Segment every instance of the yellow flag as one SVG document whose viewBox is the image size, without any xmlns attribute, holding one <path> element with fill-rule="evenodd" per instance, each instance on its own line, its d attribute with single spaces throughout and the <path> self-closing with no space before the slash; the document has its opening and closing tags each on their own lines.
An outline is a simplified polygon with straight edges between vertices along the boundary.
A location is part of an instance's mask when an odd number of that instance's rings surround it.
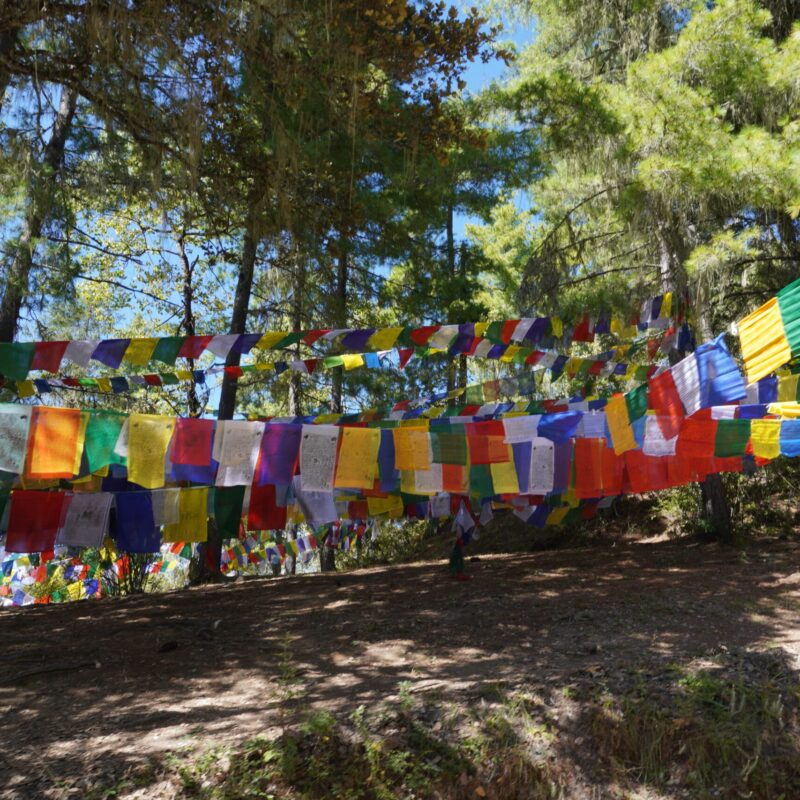
<svg viewBox="0 0 800 800">
<path fill-rule="evenodd" d="M 786 402 L 782 403 L 772 403 L 768 405 L 768 413 L 780 416 L 784 418 L 796 419 L 800 418 L 800 403 L 796 402 Z"/>
<path fill-rule="evenodd" d="M 144 366 L 148 364 L 159 341 L 159 338 L 139 338 L 131 340 L 127 348 L 124 356 L 124 360 L 131 364 L 138 366 Z"/>
<path fill-rule="evenodd" d="M 372 489 L 377 469 L 377 457 L 380 444 L 380 430 L 365 428 L 343 428 L 334 482 L 335 487 L 359 488 Z"/>
<path fill-rule="evenodd" d="M 343 354 L 341 357 L 345 371 L 348 371 L 363 366 L 365 362 L 363 354 Z"/>
<path fill-rule="evenodd" d="M 797 399 L 797 393 L 798 379 L 800 375 L 797 374 L 779 375 L 778 383 L 777 402 L 795 402 Z"/>
<path fill-rule="evenodd" d="M 402 516 L 404 509 L 402 499 L 399 495 L 390 495 L 387 497 L 367 497 L 368 512 L 370 516 L 378 516 L 384 514 L 391 516 L 398 513 Z"/>
<path fill-rule="evenodd" d="M 203 487 L 181 488 L 179 499 L 179 522 L 164 526 L 164 541 L 169 542 L 203 542 L 207 540 L 207 525 L 208 487 Z"/>
<path fill-rule="evenodd" d="M 82 411 L 78 428 L 78 433 L 76 441 L 75 454 L 73 465 L 73 475 L 79 475 L 84 447 L 86 431 L 90 417 L 89 411 Z"/>
<path fill-rule="evenodd" d="M 31 380 L 16 381 L 16 389 L 17 395 L 21 398 L 25 398 L 33 396 L 36 394 L 34 385 Z"/>
<path fill-rule="evenodd" d="M 256 345 L 256 348 L 267 350 L 271 348 L 280 341 L 288 336 L 288 332 L 268 332 L 261 337 Z"/>
<path fill-rule="evenodd" d="M 492 463 L 490 468 L 494 490 L 498 494 L 519 494 L 519 487 L 517 475 L 511 451 L 511 447 L 509 445 L 509 454 L 510 460 L 506 462 Z"/>
<path fill-rule="evenodd" d="M 522 350 L 521 346 L 510 344 L 499 360 L 506 363 L 511 362 L 516 354 Z"/>
<path fill-rule="evenodd" d="M 791 358 L 791 348 L 785 335 L 783 322 L 777 298 L 772 299 L 738 323 L 738 328 L 743 360 L 745 364 L 748 383 L 753 383 L 787 363 Z"/>
<path fill-rule="evenodd" d="M 156 415 L 132 414 L 129 419 L 128 460 L 128 480 L 148 489 L 163 487 L 165 479 L 165 457 L 172 435 L 175 423 L 174 418 Z"/>
<path fill-rule="evenodd" d="M 568 507 L 559 507 L 553 509 L 548 516 L 546 521 L 546 525 L 559 525 L 570 510 Z"/>
<path fill-rule="evenodd" d="M 397 428 L 393 430 L 395 453 L 395 467 L 400 470 L 429 470 L 431 465 L 430 454 L 430 439 L 428 431 L 417 427 L 412 428 Z"/>
<path fill-rule="evenodd" d="M 383 350 L 392 348 L 403 331 L 403 327 L 392 327 L 379 329 L 369 337 L 368 343 L 372 350 Z"/>
<path fill-rule="evenodd" d="M 754 455 L 766 459 L 774 459 L 780 455 L 780 440 L 781 420 L 762 419 L 764 420 L 751 420 L 751 441 Z"/>
<path fill-rule="evenodd" d="M 619 455 L 630 450 L 636 449 L 637 445 L 630 422 L 625 396 L 620 394 L 609 398 L 606 407 L 606 419 L 615 453 Z"/>
</svg>

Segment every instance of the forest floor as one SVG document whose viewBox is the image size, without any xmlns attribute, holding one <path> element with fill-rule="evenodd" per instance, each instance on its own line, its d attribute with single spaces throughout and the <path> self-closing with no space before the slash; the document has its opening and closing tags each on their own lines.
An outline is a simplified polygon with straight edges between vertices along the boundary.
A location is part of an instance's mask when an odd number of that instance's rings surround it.
<svg viewBox="0 0 800 800">
<path fill-rule="evenodd" d="M 695 543 L 650 540 L 551 551 L 486 555 L 469 564 L 470 582 L 450 580 L 444 560 L 332 574 L 247 580 L 172 593 L 0 611 L 0 700 L 3 746 L 0 756 L 0 798 L 393 798 L 800 798 L 800 541 L 764 539 L 737 550 Z"/>
</svg>

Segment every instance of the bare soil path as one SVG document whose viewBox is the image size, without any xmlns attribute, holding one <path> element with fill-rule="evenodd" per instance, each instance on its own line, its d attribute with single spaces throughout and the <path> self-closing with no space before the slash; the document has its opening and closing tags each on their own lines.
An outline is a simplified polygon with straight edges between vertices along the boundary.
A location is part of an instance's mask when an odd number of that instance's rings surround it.
<svg viewBox="0 0 800 800">
<path fill-rule="evenodd" d="M 781 651 L 791 669 L 800 671 L 800 543 L 770 540 L 739 551 L 680 543 L 634 544 L 604 549 L 577 549 L 517 555 L 485 556 L 468 566 L 473 579 L 465 584 L 450 580 L 444 562 L 411 564 L 339 574 L 246 581 L 179 592 L 0 612 L 0 703 L 3 746 L 0 756 L 0 798 L 84 797 L 86 785 L 113 782 L 137 765 L 189 746 L 200 750 L 272 732 L 279 723 L 281 679 L 290 661 L 304 704 L 344 714 L 396 698 L 400 691 L 466 698 L 486 685 L 535 686 L 544 694 L 602 677 L 608 687 L 622 689 L 632 665 L 653 673 L 729 648 Z M 563 742 L 582 741 L 587 721 L 570 712 L 557 719 Z"/>
</svg>

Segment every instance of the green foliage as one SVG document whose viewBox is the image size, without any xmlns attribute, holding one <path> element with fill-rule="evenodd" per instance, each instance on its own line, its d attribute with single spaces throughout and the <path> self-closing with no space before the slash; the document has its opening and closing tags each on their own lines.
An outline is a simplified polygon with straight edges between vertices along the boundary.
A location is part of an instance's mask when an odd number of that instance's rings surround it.
<svg viewBox="0 0 800 800">
<path fill-rule="evenodd" d="M 510 703 L 480 719 L 480 736 L 460 737 L 452 730 L 437 734 L 414 714 L 384 710 L 376 716 L 360 705 L 344 725 L 325 711 L 309 715 L 294 729 L 274 739 L 255 738 L 233 753 L 210 753 L 191 763 L 174 759 L 185 797 L 207 800 L 231 800 L 252 797 L 289 797 L 306 800 L 334 797 L 344 800 L 392 800 L 401 797 L 411 800 L 435 796 L 452 800 L 465 800 L 498 791 L 510 799 L 552 800 L 563 795 L 565 781 L 544 763 L 537 763 L 525 750 L 515 725 L 520 724 L 520 704 Z M 376 736 L 376 725 L 385 732 Z"/>
<path fill-rule="evenodd" d="M 430 522 L 423 520 L 404 520 L 384 522 L 374 540 L 369 530 L 365 536 L 360 547 L 355 546 L 348 551 L 337 551 L 337 568 L 345 569 L 384 564 L 401 563 L 418 557 L 421 542 L 430 532 Z"/>
<path fill-rule="evenodd" d="M 795 501 L 800 481 L 800 469 L 793 459 L 778 459 L 750 475 L 742 474 L 723 474 L 723 480 L 729 500 L 734 527 L 735 538 L 742 540 L 749 537 L 765 535 L 789 535 L 795 533 L 800 513 Z M 707 523 L 701 512 L 699 484 L 691 484 L 656 493 L 653 503 L 653 514 L 665 523 L 667 532 L 674 536 L 688 535 L 704 537 L 708 535 Z"/>
<path fill-rule="evenodd" d="M 695 797 L 738 798 L 744 796 L 760 799 L 794 797 L 799 790 L 800 756 L 791 722 L 796 711 L 797 689 L 778 656 L 745 654 L 735 668 L 675 672 L 666 689 L 652 682 L 644 683 L 618 700 L 595 708 L 591 729 L 613 774 L 632 776 L 638 781 L 660 787 L 681 784 Z"/>
</svg>

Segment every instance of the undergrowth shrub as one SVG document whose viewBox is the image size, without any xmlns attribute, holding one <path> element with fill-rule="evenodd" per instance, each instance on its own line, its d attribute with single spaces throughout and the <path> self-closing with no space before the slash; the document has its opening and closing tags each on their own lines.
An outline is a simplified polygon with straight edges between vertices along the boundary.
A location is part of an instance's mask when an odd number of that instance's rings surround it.
<svg viewBox="0 0 800 800">
<path fill-rule="evenodd" d="M 795 460 L 780 458 L 762 468 L 757 469 L 750 474 L 727 473 L 722 476 L 731 510 L 731 516 L 735 534 L 741 536 L 788 534 L 794 532 L 800 522 L 800 506 L 796 499 L 800 490 L 800 466 Z M 700 512 L 700 484 L 690 484 L 661 492 L 654 496 L 654 514 L 659 515 L 665 524 L 667 532 L 674 536 L 708 534 L 705 521 Z"/>
<path fill-rule="evenodd" d="M 374 539 L 369 529 L 365 534 L 360 547 L 354 546 L 348 551 L 337 550 L 336 561 L 338 569 L 350 569 L 367 566 L 398 563 L 415 558 L 418 554 L 420 544 L 430 532 L 432 527 L 427 520 L 408 519 L 384 521 Z"/>
<path fill-rule="evenodd" d="M 597 748 L 613 776 L 656 786 L 681 785 L 689 789 L 692 797 L 764 800 L 786 800 L 800 796 L 800 739 L 796 722 L 799 689 L 796 673 L 780 661 L 781 657 L 768 654 L 750 654 L 732 670 L 722 669 L 693 672 L 675 671 L 672 682 L 666 687 L 650 680 L 620 698 L 611 699 L 593 709 L 591 726 Z"/>
</svg>

